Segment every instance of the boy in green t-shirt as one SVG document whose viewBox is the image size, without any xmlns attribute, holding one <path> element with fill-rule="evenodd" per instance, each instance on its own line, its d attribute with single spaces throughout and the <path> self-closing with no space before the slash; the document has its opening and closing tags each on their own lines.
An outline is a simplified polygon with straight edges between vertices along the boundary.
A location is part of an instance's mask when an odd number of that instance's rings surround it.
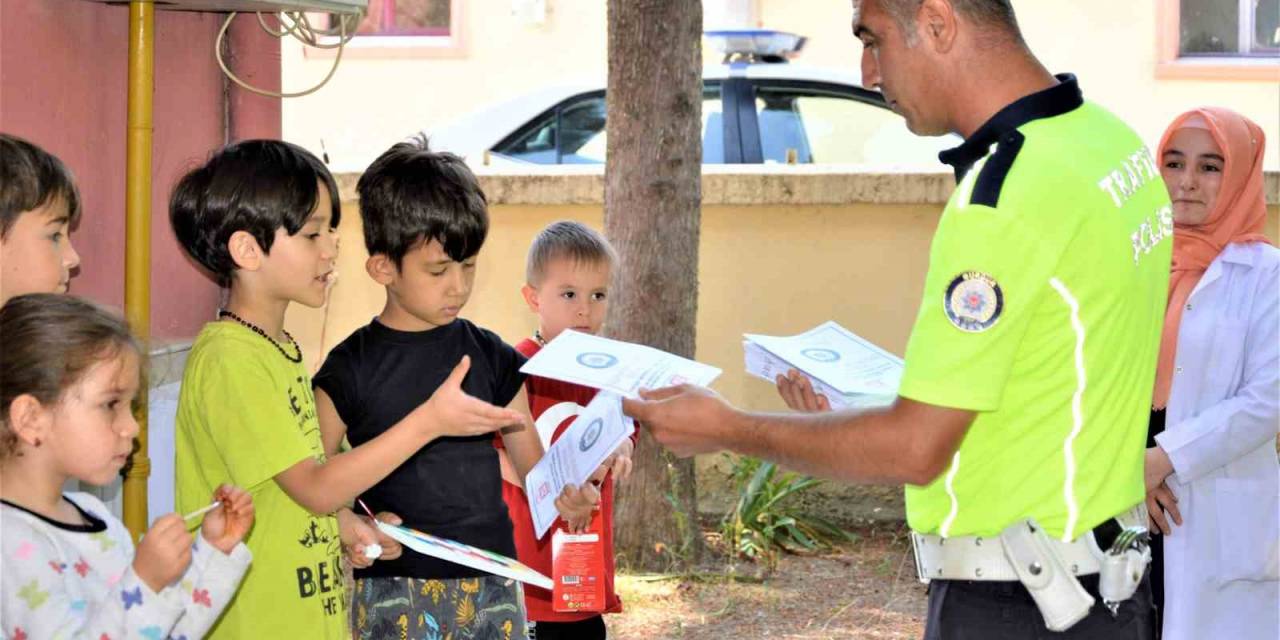
<svg viewBox="0 0 1280 640">
<path fill-rule="evenodd" d="M 283 329 L 285 313 L 291 301 L 318 308 L 333 280 L 337 225 L 341 215 L 334 179 L 319 160 L 301 148 L 280 141 L 252 140 L 228 146 L 182 178 L 171 196 L 170 222 L 184 250 L 230 291 L 227 306 L 201 332 L 191 350 L 184 375 L 176 422 L 176 496 L 181 512 L 203 507 L 215 486 L 233 482 L 253 493 L 258 522 L 245 541 L 256 559 L 237 596 L 210 633 L 210 638 L 284 638 L 333 639 L 349 637 L 340 556 L 343 547 L 356 556 L 377 539 L 394 556 L 400 549 L 346 509 L 350 501 L 405 461 L 412 453 L 438 437 L 484 434 L 522 419 L 519 413 L 471 398 L 460 389 L 461 375 L 454 375 L 434 395 L 377 438 L 338 456 L 325 457 L 309 376 L 298 344 Z"/>
</svg>

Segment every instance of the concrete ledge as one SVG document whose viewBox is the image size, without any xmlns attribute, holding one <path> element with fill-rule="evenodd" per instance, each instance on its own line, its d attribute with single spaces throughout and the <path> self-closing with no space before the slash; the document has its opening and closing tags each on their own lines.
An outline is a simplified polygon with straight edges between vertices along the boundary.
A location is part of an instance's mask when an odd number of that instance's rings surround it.
<svg viewBox="0 0 1280 640">
<path fill-rule="evenodd" d="M 895 170 L 876 167 L 799 165 L 706 165 L 702 170 L 703 205 L 837 205 L 858 203 L 877 204 L 944 204 L 955 186 L 950 171 Z M 604 198 L 604 166 L 530 166 L 516 172 L 509 169 L 483 168 L 476 173 L 492 205 L 602 205 Z M 1268 205 L 1280 205 L 1280 170 L 1265 173 L 1264 189 Z M 357 174 L 340 174 L 336 177 L 343 202 L 355 201 Z"/>
</svg>

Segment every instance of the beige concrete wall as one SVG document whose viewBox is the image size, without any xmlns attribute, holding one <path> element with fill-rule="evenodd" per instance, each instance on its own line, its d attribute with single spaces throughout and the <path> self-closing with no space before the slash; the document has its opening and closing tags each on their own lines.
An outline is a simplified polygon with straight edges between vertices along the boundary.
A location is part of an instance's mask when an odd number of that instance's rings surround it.
<svg viewBox="0 0 1280 640">
<path fill-rule="evenodd" d="M 376 53 L 352 50 L 329 85 L 316 94 L 284 102 L 284 137 L 319 152 L 322 137 L 339 170 L 360 170 L 380 152 L 396 140 L 479 107 L 570 78 L 606 73 L 606 3 L 602 0 L 547 0 L 548 16 L 543 26 L 524 26 L 510 16 L 510 0 L 464 0 L 462 26 L 464 47 L 453 57 L 432 57 L 422 52 Z M 1234 108 L 1260 122 L 1268 136 L 1267 167 L 1280 169 L 1280 90 L 1274 82 L 1156 79 L 1156 1 L 1076 0 L 1069 1 L 1014 0 L 1028 42 L 1051 70 L 1078 73 L 1087 96 L 1119 113 L 1152 144 L 1175 114 L 1193 106 L 1213 104 Z M 856 70 L 860 47 L 850 33 L 851 10 L 849 0 L 754 0 L 760 25 L 806 34 L 810 39 L 798 63 Z M 333 58 L 306 56 L 300 45 L 289 39 L 281 50 L 285 89 L 308 86 L 326 73 Z"/>
</svg>

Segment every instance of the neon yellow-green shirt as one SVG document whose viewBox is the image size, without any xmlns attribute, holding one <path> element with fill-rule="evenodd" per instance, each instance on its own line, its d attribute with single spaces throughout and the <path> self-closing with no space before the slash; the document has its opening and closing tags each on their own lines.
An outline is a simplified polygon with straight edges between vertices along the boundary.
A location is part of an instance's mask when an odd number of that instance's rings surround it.
<svg viewBox="0 0 1280 640">
<path fill-rule="evenodd" d="M 992 535 L 1029 516 L 1055 536 L 1068 541 L 1143 500 L 1143 457 L 1171 258 L 1172 210 L 1155 161 L 1138 136 L 1114 115 L 1082 98 L 1073 76 L 1060 76 L 1061 84 L 1009 105 L 959 147 L 942 155 L 963 176 L 942 215 L 932 248 L 922 304 L 908 345 L 900 395 L 930 404 L 979 412 L 946 471 L 925 487 L 906 487 L 908 521 L 913 530 L 947 536 Z"/>
<path fill-rule="evenodd" d="M 325 459 L 310 381 L 303 365 L 290 362 L 266 339 L 235 323 L 217 322 L 205 326 L 192 348 L 184 371 L 176 422 L 176 500 L 180 514 L 206 506 L 220 483 L 232 483 L 251 491 L 255 509 L 255 523 L 245 542 L 255 558 L 237 594 L 209 635 L 213 639 L 299 638 L 329 640 L 349 637 L 337 520 L 332 516 L 315 517 L 287 496 L 272 478 L 305 458 Z"/>
</svg>

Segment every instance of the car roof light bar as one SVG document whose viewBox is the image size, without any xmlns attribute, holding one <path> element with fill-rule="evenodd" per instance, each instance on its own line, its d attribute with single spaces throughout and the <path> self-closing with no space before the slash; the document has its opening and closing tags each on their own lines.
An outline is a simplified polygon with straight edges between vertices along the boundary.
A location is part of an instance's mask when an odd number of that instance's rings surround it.
<svg viewBox="0 0 1280 640">
<path fill-rule="evenodd" d="M 724 64 L 745 63 L 783 63 L 799 54 L 806 40 L 805 36 L 773 30 L 745 29 L 743 30 L 716 30 L 704 32 L 704 36 L 710 45 L 724 53 Z"/>
</svg>

